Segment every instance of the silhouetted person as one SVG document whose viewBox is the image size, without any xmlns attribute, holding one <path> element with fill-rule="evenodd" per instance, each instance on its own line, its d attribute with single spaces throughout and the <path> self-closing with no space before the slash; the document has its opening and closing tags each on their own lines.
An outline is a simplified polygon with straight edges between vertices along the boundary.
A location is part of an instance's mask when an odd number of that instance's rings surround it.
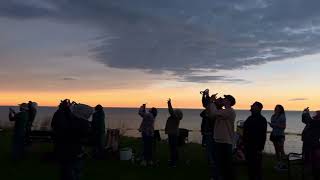
<svg viewBox="0 0 320 180">
<path fill-rule="evenodd" d="M 25 103 L 19 104 L 20 112 L 16 113 L 13 109 L 10 108 L 9 116 L 9 120 L 15 122 L 14 128 L 13 141 L 12 152 L 12 156 L 14 160 L 19 160 L 22 158 L 23 158 L 25 151 L 25 144 L 26 130 L 26 126 L 28 122 L 28 105 Z"/>
<path fill-rule="evenodd" d="M 84 154 L 83 149 L 83 142 L 82 140 L 88 136 L 89 124 L 86 120 L 80 119 L 71 114 L 70 108 L 70 104 L 71 105 L 69 100 L 63 100 L 59 106 L 59 109 L 55 113 L 53 117 L 51 126 L 53 130 L 55 141 L 55 149 L 56 153 L 60 166 L 61 180 L 79 180 L 81 174 L 83 163 L 83 158 Z"/>
<path fill-rule="evenodd" d="M 308 137 L 306 134 L 310 128 L 310 123 L 313 119 L 310 114 L 310 112 L 309 108 L 305 108 L 302 114 L 302 121 L 305 125 L 305 127 L 302 133 L 302 138 L 303 144 L 302 151 L 306 165 L 307 163 L 308 165 L 311 160 L 310 158 L 311 156 L 311 147 L 309 141 L 310 140 L 306 138 Z"/>
<path fill-rule="evenodd" d="M 207 108 L 210 118 L 215 118 L 214 134 L 215 146 L 214 144 L 215 152 L 215 157 L 217 158 L 218 172 L 220 177 L 224 180 L 234 180 L 234 174 L 233 170 L 232 159 L 234 131 L 234 126 L 236 115 L 235 111 L 232 107 L 236 102 L 234 97 L 230 95 L 224 95 L 222 102 L 224 109 L 217 109 L 216 103 L 211 103 Z"/>
<path fill-rule="evenodd" d="M 106 135 L 105 132 L 105 114 L 102 106 L 100 105 L 98 105 L 95 107 L 95 111 L 93 115 L 91 124 L 92 130 L 93 139 L 94 147 L 93 153 L 94 157 L 98 158 L 102 158 L 102 156 L 104 151 Z"/>
<path fill-rule="evenodd" d="M 286 165 L 283 161 L 283 160 L 285 157 L 284 147 L 285 137 L 286 119 L 284 107 L 281 105 L 276 105 L 274 112 L 274 113 L 271 118 L 271 123 L 269 123 L 269 124 L 272 129 L 272 131 L 270 135 L 270 141 L 272 141 L 274 145 L 275 150 L 278 163 L 277 164 L 275 168 L 278 169 L 287 169 Z"/>
<path fill-rule="evenodd" d="M 306 126 L 302 134 L 303 146 L 303 152 L 305 163 L 305 165 L 307 168 L 311 166 L 314 178 L 314 180 L 320 180 L 320 128 L 320 111 L 316 111 L 316 115 L 312 117 L 311 117 L 309 112 L 309 108 L 306 108 L 303 112 L 302 116 L 302 120 L 306 125 Z"/>
<path fill-rule="evenodd" d="M 208 110 L 206 109 L 202 111 L 200 115 L 202 118 L 201 129 L 201 133 L 203 137 L 202 140 L 203 147 L 204 145 L 206 149 L 206 153 L 209 165 L 210 177 L 214 179 L 218 179 L 218 171 L 217 164 L 215 156 L 214 141 L 214 131 L 215 117 L 209 117 Z M 202 103 L 204 108 L 206 108 L 211 103 L 215 103 L 217 109 L 222 109 L 223 105 L 222 104 L 222 98 L 218 98 L 217 100 L 214 99 L 216 95 L 209 96 L 209 91 L 208 89 L 200 93 L 202 93 Z"/>
<path fill-rule="evenodd" d="M 213 121 L 210 121 L 208 117 L 208 112 L 207 114 L 206 108 L 205 110 L 201 112 L 200 116 L 202 117 L 201 126 L 202 144 L 202 146 L 206 146 L 206 138 L 211 134 L 212 136 L 214 126 Z M 207 89 L 204 91 L 199 92 L 202 94 L 202 104 L 205 109 L 209 104 L 213 102 L 213 101 L 209 95 L 209 89 Z"/>
<path fill-rule="evenodd" d="M 248 168 L 248 170 L 249 180 L 262 180 L 262 152 L 263 152 L 266 140 L 267 128 L 267 122 L 266 118 L 261 115 L 261 112 L 263 108 L 263 106 L 260 102 L 256 102 L 251 105 L 251 114 L 244 123 L 243 140 L 245 148 L 245 152 Z"/>
<path fill-rule="evenodd" d="M 29 144 L 31 143 L 31 141 L 30 137 L 33 124 L 34 121 L 37 113 L 36 103 L 35 102 L 29 101 L 28 104 L 28 116 L 29 114 L 28 122 L 26 128 L 26 143 Z"/>
<path fill-rule="evenodd" d="M 167 120 L 165 128 L 165 132 L 168 136 L 169 144 L 170 155 L 170 159 L 169 166 L 172 167 L 176 167 L 176 165 L 178 158 L 178 144 L 179 126 L 181 119 L 182 121 L 183 115 L 183 114 L 181 110 L 180 109 L 176 109 L 174 110 L 171 103 L 171 99 L 169 99 L 168 102 L 168 110 L 170 115 L 168 119 Z"/>
<path fill-rule="evenodd" d="M 144 160 L 142 164 L 143 166 L 146 162 L 146 165 L 153 165 L 152 158 L 153 160 L 153 149 L 152 151 L 154 136 L 154 127 L 155 119 L 157 115 L 157 109 L 155 108 L 154 107 L 149 110 L 149 112 L 146 111 L 146 104 L 144 104 L 140 107 L 139 112 L 139 114 L 143 119 L 140 126 L 139 131 L 141 132 L 143 143 L 143 154 Z"/>
<path fill-rule="evenodd" d="M 60 148 L 60 144 L 62 143 L 65 136 L 67 127 L 67 123 L 71 117 L 70 105 L 71 105 L 70 101 L 66 99 L 66 100 L 61 101 L 61 102 L 58 107 L 58 109 L 54 114 L 51 122 L 51 126 L 53 134 L 54 146 L 56 155 L 58 156 L 58 148 Z"/>
</svg>

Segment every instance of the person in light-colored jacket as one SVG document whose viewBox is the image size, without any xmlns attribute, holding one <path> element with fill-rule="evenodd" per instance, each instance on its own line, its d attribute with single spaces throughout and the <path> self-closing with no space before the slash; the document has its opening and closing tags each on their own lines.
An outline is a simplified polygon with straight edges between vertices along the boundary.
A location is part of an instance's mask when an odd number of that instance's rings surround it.
<svg viewBox="0 0 320 180">
<path fill-rule="evenodd" d="M 143 165 L 153 165 L 152 158 L 153 160 L 153 152 L 152 148 L 154 137 L 154 125 L 157 114 L 157 109 L 153 107 L 147 113 L 146 108 L 146 104 L 144 104 L 140 107 L 139 111 L 139 115 L 143 118 L 140 126 L 139 131 L 141 132 L 143 143 L 143 154 L 144 160 L 142 164 Z"/>
<path fill-rule="evenodd" d="M 236 111 L 232 108 L 236 102 L 235 98 L 231 95 L 224 95 L 222 102 L 224 109 L 218 109 L 215 103 L 211 103 L 207 108 L 209 116 L 209 118 L 215 118 L 214 135 L 215 146 L 214 144 L 215 152 L 215 156 L 217 160 L 217 165 L 219 170 L 218 173 L 220 177 L 224 180 L 234 180 L 234 175 L 232 163 L 233 137 L 234 139 L 234 126 L 236 115 Z"/>
</svg>

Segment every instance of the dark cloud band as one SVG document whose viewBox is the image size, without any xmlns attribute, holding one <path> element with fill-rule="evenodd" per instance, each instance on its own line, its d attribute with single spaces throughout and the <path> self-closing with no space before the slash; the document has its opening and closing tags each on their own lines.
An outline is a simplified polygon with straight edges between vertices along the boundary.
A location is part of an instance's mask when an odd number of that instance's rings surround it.
<svg viewBox="0 0 320 180">
<path fill-rule="evenodd" d="M 317 8 L 320 4 L 319 0 L 245 0 L 240 2 L 236 0 L 204 0 L 200 1 L 190 0 L 110 0 L 106 1 L 98 0 L 46 0 L 46 5 L 34 3 L 29 5 L 18 0 L 13 1 L 5 0 L 0 2 L 0 15 L 15 18 L 48 18 L 70 23 L 90 24 L 102 30 L 102 36 L 98 39 L 99 43 L 90 49 L 92 56 L 98 61 L 110 67 L 132 69 L 143 69 L 150 72 L 157 73 L 168 71 L 180 76 L 185 81 L 201 82 L 216 81 L 243 81 L 236 78 L 231 78 L 212 76 L 193 76 L 194 72 L 200 72 L 204 68 L 212 71 L 240 69 L 246 67 L 308 54 L 318 53 L 320 48 L 320 12 Z"/>
</svg>

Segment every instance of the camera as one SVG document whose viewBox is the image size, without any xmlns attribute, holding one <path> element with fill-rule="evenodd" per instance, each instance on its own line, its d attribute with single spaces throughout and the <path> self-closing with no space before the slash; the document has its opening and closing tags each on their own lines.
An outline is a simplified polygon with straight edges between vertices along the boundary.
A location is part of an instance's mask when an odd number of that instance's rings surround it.
<svg viewBox="0 0 320 180">
<path fill-rule="evenodd" d="M 204 91 L 200 91 L 200 94 L 208 94 L 209 93 L 209 89 L 205 89 Z"/>
</svg>

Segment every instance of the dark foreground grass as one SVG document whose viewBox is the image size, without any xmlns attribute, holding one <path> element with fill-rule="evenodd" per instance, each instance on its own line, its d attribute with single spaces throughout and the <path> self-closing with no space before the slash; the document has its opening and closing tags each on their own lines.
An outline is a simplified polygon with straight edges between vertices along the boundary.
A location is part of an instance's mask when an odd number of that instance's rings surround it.
<svg viewBox="0 0 320 180">
<path fill-rule="evenodd" d="M 157 158 L 160 162 L 158 167 L 151 168 L 141 167 L 130 162 L 126 162 L 114 160 L 108 160 L 98 161 L 90 159 L 86 160 L 83 176 L 83 180 L 158 180 L 208 180 L 208 168 L 203 149 L 199 144 L 189 144 L 183 149 L 184 151 L 182 158 L 190 160 L 190 166 L 182 162 L 176 169 L 171 169 L 167 167 L 168 151 L 165 143 L 160 143 L 157 148 Z M 56 163 L 46 157 L 48 153 L 52 151 L 52 145 L 44 143 L 38 144 L 33 144 L 28 150 L 26 159 L 18 163 L 11 161 L 10 157 L 11 137 L 11 132 L 5 131 L 0 133 L 0 173 L 1 179 L 8 180 L 20 180 L 24 179 L 37 180 L 55 180 L 59 179 L 58 167 Z M 282 180 L 287 178 L 286 173 L 281 173 L 273 171 L 274 158 L 268 155 L 265 155 L 264 160 L 264 175 L 266 180 Z M 139 140 L 132 138 L 123 137 L 121 140 L 121 146 L 129 146 L 139 150 L 140 144 Z M 237 165 L 236 169 L 237 179 L 242 180 L 247 180 L 246 169 L 243 165 Z"/>
</svg>

